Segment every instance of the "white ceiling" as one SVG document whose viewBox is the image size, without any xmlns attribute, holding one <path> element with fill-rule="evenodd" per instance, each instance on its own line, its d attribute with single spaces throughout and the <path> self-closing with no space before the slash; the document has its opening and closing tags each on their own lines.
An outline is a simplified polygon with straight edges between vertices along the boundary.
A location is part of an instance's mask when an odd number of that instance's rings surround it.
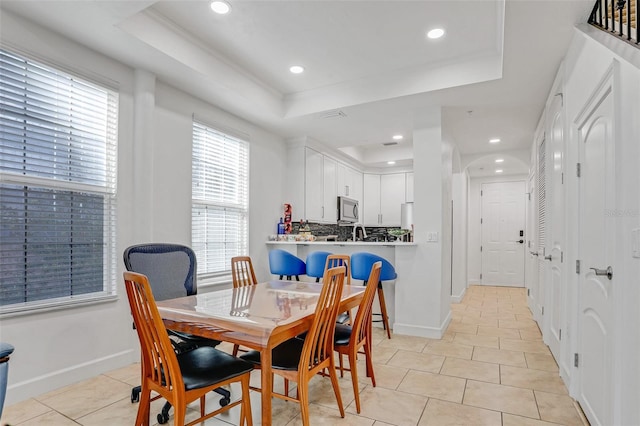
<svg viewBox="0 0 640 426">
<path fill-rule="evenodd" d="M 414 115 L 425 108 L 442 106 L 443 132 L 466 158 L 473 160 L 468 168 L 472 176 L 486 175 L 498 153 L 505 157 L 504 173 L 527 173 L 527 162 L 519 160 L 529 147 L 556 72 L 573 33 L 573 25 L 585 22 L 594 0 L 519 0 L 309 1 L 305 0 L 263 1 L 229 0 L 232 12 L 223 16 L 212 13 L 208 1 L 1 1 L 0 7 L 45 26 L 122 62 L 154 72 L 163 80 L 287 138 L 310 137 L 329 147 L 351 155 L 365 167 L 386 167 L 386 160 L 397 160 L 396 166 L 411 166 L 411 139 Z M 427 40 L 425 33 L 435 27 L 445 28 L 447 34 L 440 40 Z M 397 132 L 405 136 L 397 146 L 383 147 Z M 295 63 L 306 67 L 303 75 L 289 74 L 288 68 Z M 500 145 L 487 144 L 491 137 L 501 137 Z M 340 110 L 345 117 L 330 117 Z"/>
</svg>

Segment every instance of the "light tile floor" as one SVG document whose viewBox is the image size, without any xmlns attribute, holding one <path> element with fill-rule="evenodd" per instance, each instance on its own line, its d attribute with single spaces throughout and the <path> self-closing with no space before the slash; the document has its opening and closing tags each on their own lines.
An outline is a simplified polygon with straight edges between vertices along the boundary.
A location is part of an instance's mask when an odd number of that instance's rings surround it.
<svg viewBox="0 0 640 426">
<path fill-rule="evenodd" d="M 315 377 L 311 384 L 310 412 L 312 425 L 376 426 L 477 425 L 498 425 L 503 426 L 584 425 L 588 424 L 575 401 L 571 398 L 558 374 L 558 368 L 547 346 L 542 342 L 540 332 L 527 307 L 524 288 L 474 286 L 469 288 L 462 303 L 452 305 L 452 320 L 443 338 L 439 340 L 396 335 L 389 341 L 380 329 L 374 329 L 375 336 L 373 354 L 377 388 L 364 375 L 364 362 L 360 359 L 359 364 L 362 411 L 360 415 L 356 414 L 349 372 L 339 381 L 346 411 L 345 419 L 340 418 L 330 383 L 327 378 Z M 134 364 L 5 408 L 1 426 L 74 425 L 98 426 L 107 425 L 132 425 L 136 415 L 137 405 L 130 402 L 130 388 L 139 382 L 139 364 Z M 273 399 L 273 425 L 297 425 L 301 423 L 298 404 Z M 206 425 L 238 424 L 239 409 L 207 421 Z M 260 424 L 260 395 L 253 392 L 251 398 L 254 424 Z M 152 404 L 152 425 L 162 405 L 161 400 Z M 197 404 L 188 413 L 188 419 L 197 418 Z M 216 405 L 218 397 L 213 393 L 207 400 Z M 232 388 L 233 397 L 239 396 L 239 389 Z M 222 344 L 221 349 L 230 350 L 232 345 Z M 276 388 L 282 387 L 281 380 L 276 379 Z M 257 372 L 251 382 L 259 380 Z"/>
</svg>

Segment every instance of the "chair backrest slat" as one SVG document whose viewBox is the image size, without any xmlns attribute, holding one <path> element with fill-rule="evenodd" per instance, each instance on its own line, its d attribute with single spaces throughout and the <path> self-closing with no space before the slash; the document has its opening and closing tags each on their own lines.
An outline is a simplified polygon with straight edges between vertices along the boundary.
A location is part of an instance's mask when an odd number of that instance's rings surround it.
<svg viewBox="0 0 640 426">
<path fill-rule="evenodd" d="M 306 337 L 299 364 L 299 371 L 311 369 L 333 355 L 333 347 L 336 319 L 343 289 L 345 273 L 345 267 L 341 266 L 327 270 L 324 276 L 322 289 L 316 307 L 314 320 Z"/>
<path fill-rule="evenodd" d="M 372 319 L 373 302 L 377 290 L 382 263 L 381 261 L 377 261 L 372 266 L 363 298 L 361 302 L 355 319 L 352 325 L 352 339 L 355 338 L 357 343 L 366 338 L 369 332 Z"/>
<path fill-rule="evenodd" d="M 124 272 L 125 285 L 130 306 L 140 343 L 142 355 L 142 370 L 145 377 L 149 377 L 158 387 L 165 388 L 165 392 L 174 392 L 174 389 L 184 389 L 184 384 L 175 353 L 167 332 L 160 315 L 147 277 L 142 274 L 131 272 Z"/>
</svg>

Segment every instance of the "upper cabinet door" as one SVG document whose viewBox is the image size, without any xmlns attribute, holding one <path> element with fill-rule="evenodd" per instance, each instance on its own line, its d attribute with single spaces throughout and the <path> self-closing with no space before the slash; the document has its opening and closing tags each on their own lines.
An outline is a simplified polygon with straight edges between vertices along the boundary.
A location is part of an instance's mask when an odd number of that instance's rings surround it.
<svg viewBox="0 0 640 426">
<path fill-rule="evenodd" d="M 323 212 L 322 222 L 337 223 L 337 196 L 336 187 L 337 165 L 336 161 L 328 157 L 324 156 L 323 161 L 323 173 L 324 177 L 323 184 Z"/>
<path fill-rule="evenodd" d="M 412 172 L 408 172 L 410 173 L 406 173 L 406 202 L 413 202 L 414 200 L 414 173 Z"/>
<path fill-rule="evenodd" d="M 337 195 L 351 198 L 357 200 L 362 204 L 363 200 L 363 174 L 360 172 L 342 163 L 337 163 Z"/>
<path fill-rule="evenodd" d="M 376 174 L 369 174 L 365 173 L 363 176 L 364 195 L 363 203 L 364 205 L 360 212 L 363 212 L 361 221 L 367 226 L 380 226 L 380 175 Z"/>
<path fill-rule="evenodd" d="M 305 215 L 307 220 L 314 222 L 319 222 L 323 221 L 323 211 L 324 195 L 323 182 L 324 178 L 323 155 L 317 151 L 307 148 L 305 150 Z"/>
<path fill-rule="evenodd" d="M 360 205 L 364 204 L 363 203 L 363 173 L 349 167 L 347 167 L 348 184 L 349 192 L 349 197 L 359 201 Z"/>
<path fill-rule="evenodd" d="M 380 176 L 380 211 L 381 215 L 380 224 L 384 226 L 400 226 L 401 222 L 401 204 L 405 203 L 405 194 L 406 188 L 405 173 L 395 173 Z"/>
<path fill-rule="evenodd" d="M 341 163 L 337 163 L 337 170 L 336 174 L 337 180 L 337 196 L 348 196 L 349 190 L 347 180 L 347 169 L 348 167 Z"/>
</svg>

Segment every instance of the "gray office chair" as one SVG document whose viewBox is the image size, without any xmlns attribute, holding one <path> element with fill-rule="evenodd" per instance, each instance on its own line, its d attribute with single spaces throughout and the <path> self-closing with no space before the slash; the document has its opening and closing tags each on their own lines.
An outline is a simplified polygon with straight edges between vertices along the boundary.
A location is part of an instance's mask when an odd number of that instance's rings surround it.
<svg viewBox="0 0 640 426">
<path fill-rule="evenodd" d="M 197 281 L 196 277 L 197 263 L 194 251 L 190 248 L 183 245 L 162 243 L 149 243 L 136 245 L 127 248 L 123 255 L 125 268 L 130 271 L 146 275 L 149 281 L 155 300 L 158 301 L 197 294 Z M 217 340 L 213 340 L 174 331 L 167 330 L 175 350 L 178 354 L 187 352 L 200 347 L 214 347 L 221 343 Z M 167 402 L 157 418 L 159 423 L 163 424 L 168 422 L 171 405 Z M 222 387 L 214 390 L 223 397 L 219 401 L 221 406 L 227 406 L 230 401 L 230 392 Z M 138 402 L 141 389 L 138 385 L 132 389 L 131 398 L 132 403 Z"/>
</svg>

